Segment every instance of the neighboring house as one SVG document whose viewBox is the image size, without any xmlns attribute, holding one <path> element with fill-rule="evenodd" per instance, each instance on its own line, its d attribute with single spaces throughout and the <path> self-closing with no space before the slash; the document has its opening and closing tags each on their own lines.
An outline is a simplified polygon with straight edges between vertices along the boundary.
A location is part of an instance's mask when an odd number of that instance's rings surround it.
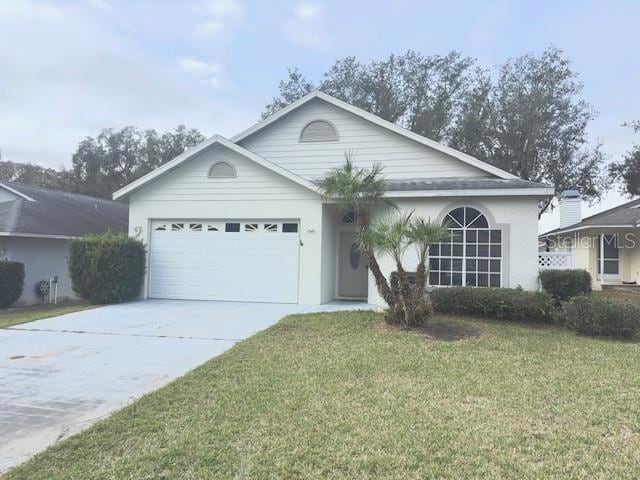
<svg viewBox="0 0 640 480">
<path fill-rule="evenodd" d="M 560 227 L 540 236 L 541 253 L 539 257 L 540 267 L 558 269 L 575 268 L 587 270 L 591 275 L 596 289 L 600 289 L 604 285 L 640 284 L 640 198 L 583 219 L 581 218 L 580 199 L 579 192 L 567 191 L 560 194 Z"/>
<path fill-rule="evenodd" d="M 27 304 L 40 302 L 41 298 L 36 294 L 36 286 L 40 281 L 58 277 L 58 298 L 62 300 L 76 298 L 71 286 L 67 264 L 68 241 L 73 238 L 110 231 L 115 232 L 126 232 L 128 221 L 128 206 L 122 203 L 48 189 L 0 181 L 0 258 L 25 263 L 25 284 L 23 292 L 17 304 Z"/>
<path fill-rule="evenodd" d="M 197 299 L 318 304 L 338 299 L 358 299 L 381 305 L 375 284 L 355 243 L 356 237 L 353 214 L 342 214 L 321 196 L 315 182 L 331 170 L 344 164 L 346 151 L 352 153 L 355 166 L 370 167 L 377 162 L 383 166 L 388 195 L 399 207 L 439 222 L 449 221 L 454 225 L 455 241 L 443 244 L 433 256 L 429 285 L 519 286 L 534 290 L 537 285 L 537 220 L 539 200 L 554 193 L 549 186 L 525 181 L 472 157 L 411 132 L 321 92 L 313 92 L 230 139 L 215 136 L 113 194 L 115 199 L 128 199 L 130 209 L 129 232 L 147 243 L 149 254 L 145 296 L 155 298 Z M 389 258 L 382 258 L 381 267 L 387 276 L 394 268 Z"/>
</svg>

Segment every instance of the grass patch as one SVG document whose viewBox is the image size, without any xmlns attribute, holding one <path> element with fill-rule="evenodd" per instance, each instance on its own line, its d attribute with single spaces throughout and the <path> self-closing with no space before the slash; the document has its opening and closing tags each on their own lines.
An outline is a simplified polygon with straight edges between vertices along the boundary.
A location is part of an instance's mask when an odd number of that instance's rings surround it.
<svg viewBox="0 0 640 480">
<path fill-rule="evenodd" d="M 606 289 L 599 291 L 594 291 L 592 294 L 603 298 L 617 300 L 623 300 L 630 301 L 636 303 L 640 305 L 640 289 L 637 291 L 622 290 L 612 289 Z"/>
<path fill-rule="evenodd" d="M 439 316 L 433 321 L 440 326 L 451 323 L 455 332 L 474 332 L 458 340 L 431 338 L 420 333 L 381 328 L 382 316 L 371 311 L 290 316 L 164 388 L 145 397 L 80 434 L 59 443 L 8 474 L 7 479 L 73 479 L 332 478 L 336 479 L 373 478 L 404 479 L 433 478 L 635 478 L 640 468 L 640 379 L 636 373 L 640 362 L 640 344 L 584 338 L 558 328 L 527 326 Z"/>
<path fill-rule="evenodd" d="M 50 304 L 30 306 L 13 308 L 5 310 L 0 310 L 0 328 L 6 328 L 40 319 L 57 316 L 96 307 L 85 303 L 74 303 L 70 304 Z"/>
</svg>

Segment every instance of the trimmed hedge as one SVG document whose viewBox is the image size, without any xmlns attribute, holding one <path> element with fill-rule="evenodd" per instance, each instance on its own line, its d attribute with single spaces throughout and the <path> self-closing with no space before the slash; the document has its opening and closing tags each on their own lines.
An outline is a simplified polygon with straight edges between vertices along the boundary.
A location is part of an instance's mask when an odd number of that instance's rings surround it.
<svg viewBox="0 0 640 480">
<path fill-rule="evenodd" d="M 556 299 L 557 303 L 581 295 L 587 295 L 591 293 L 592 289 L 592 282 L 591 275 L 585 270 L 548 270 L 540 272 L 539 277 L 542 288 Z"/>
<path fill-rule="evenodd" d="M 640 307 L 631 302 L 600 298 L 592 296 L 578 296 L 564 303 L 556 315 L 558 323 L 562 324 L 568 328 L 585 335 L 604 336 L 630 338 L 640 333 Z"/>
<path fill-rule="evenodd" d="M 140 293 L 144 279 L 146 256 L 145 248 L 142 242 L 122 234 L 107 234 L 92 236 L 71 241 L 69 251 L 69 269 L 74 291 L 80 296 L 95 304 L 116 303 L 125 302 L 136 298 Z"/>
<path fill-rule="evenodd" d="M 430 295 L 434 309 L 439 312 L 449 314 L 474 315 L 503 320 L 534 323 L 550 323 L 554 321 L 554 298 L 546 292 L 530 292 L 519 289 L 496 288 L 452 287 L 435 289 Z"/>
<path fill-rule="evenodd" d="M 21 295 L 24 287 L 25 271 L 23 263 L 0 260 L 0 308 L 7 308 L 14 304 Z"/>
</svg>

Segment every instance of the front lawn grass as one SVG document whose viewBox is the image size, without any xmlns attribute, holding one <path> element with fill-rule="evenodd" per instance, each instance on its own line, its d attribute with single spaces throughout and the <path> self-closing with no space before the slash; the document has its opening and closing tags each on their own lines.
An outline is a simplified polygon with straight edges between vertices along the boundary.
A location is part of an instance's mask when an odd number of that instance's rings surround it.
<svg viewBox="0 0 640 480">
<path fill-rule="evenodd" d="M 17 325 L 27 323 L 32 321 L 50 317 L 57 316 L 82 310 L 95 307 L 86 303 L 71 303 L 69 304 L 50 304 L 11 308 L 6 310 L 0 310 L 0 328 L 6 328 Z"/>
<path fill-rule="evenodd" d="M 606 290 L 594 291 L 593 294 L 598 296 L 602 298 L 617 300 L 629 301 L 635 303 L 640 304 L 640 290 L 637 291 L 633 290 L 611 289 L 604 289 Z"/>
<path fill-rule="evenodd" d="M 335 478 L 339 479 L 508 478 L 637 478 L 640 473 L 640 344 L 581 337 L 555 327 L 514 325 L 488 321 L 442 317 L 434 319 L 433 337 L 384 327 L 381 315 L 369 311 L 291 316 L 158 391 L 148 395 L 93 427 L 52 447 L 7 475 L 11 479 L 196 479 Z"/>
</svg>

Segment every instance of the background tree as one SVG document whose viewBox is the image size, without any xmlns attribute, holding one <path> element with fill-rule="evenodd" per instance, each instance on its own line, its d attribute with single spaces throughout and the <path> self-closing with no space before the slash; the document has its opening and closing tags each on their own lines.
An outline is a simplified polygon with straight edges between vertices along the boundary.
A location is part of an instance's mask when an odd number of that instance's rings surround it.
<svg viewBox="0 0 640 480">
<path fill-rule="evenodd" d="M 558 192 L 568 188 L 578 188 L 587 201 L 599 200 L 604 190 L 603 169 L 604 160 L 600 145 L 588 147 L 587 125 L 594 117 L 594 110 L 582 97 L 583 88 L 569 61 L 559 48 L 550 47 L 538 56 L 528 54 L 508 61 L 498 69 L 495 79 L 474 60 L 457 52 L 427 56 L 411 51 L 399 56 L 391 55 L 385 60 L 362 63 L 352 56 L 337 60 L 316 86 L 296 69 L 289 71 L 289 79 L 279 83 L 280 94 L 267 106 L 263 116 L 273 113 L 316 88 L 415 132 L 458 149 L 528 180 L 551 183 Z M 540 214 L 553 207 L 550 200 L 540 204 Z"/>
<path fill-rule="evenodd" d="M 279 90 L 279 95 L 273 98 L 271 102 L 266 107 L 262 114 L 263 119 L 292 103 L 315 89 L 315 86 L 310 82 L 296 69 L 288 69 L 288 75 L 286 80 L 280 81 L 278 86 Z"/>
<path fill-rule="evenodd" d="M 640 195 L 640 144 L 637 144 L 623 157 L 622 161 L 612 163 L 609 167 L 609 175 L 611 179 L 622 183 L 622 192 L 630 196 L 636 196 Z M 623 125 L 633 128 L 636 133 L 640 133 L 640 120 Z"/>
<path fill-rule="evenodd" d="M 204 136 L 197 130 L 180 125 L 174 129 L 160 134 L 154 129 L 143 130 L 129 125 L 119 130 L 111 129 L 103 129 L 97 137 L 88 137 L 81 141 L 72 157 L 72 168 L 56 170 L 32 164 L 7 161 L 0 161 L 0 180 L 8 181 L 80 193 L 110 199 L 113 192 L 172 159 L 205 140 Z"/>
<path fill-rule="evenodd" d="M 526 55 L 509 61 L 501 68 L 497 84 L 494 89 L 494 112 L 489 127 L 494 146 L 487 161 L 524 179 L 553 184 L 557 192 L 569 189 L 578 189 L 584 198 L 592 201 L 600 198 L 604 188 L 601 171 L 604 161 L 600 146 L 588 150 L 586 127 L 594 115 L 592 107 L 581 98 L 582 84 L 578 82 L 576 73 L 571 70 L 570 62 L 558 48 L 548 48 L 541 56 Z M 541 204 L 540 215 L 550 207 L 551 198 Z"/>
<path fill-rule="evenodd" d="M 297 68 L 288 70 L 288 79 L 279 83 L 279 94 L 265 108 L 263 118 L 307 94 L 314 89 L 318 89 L 389 121 L 436 140 L 448 138 L 462 107 L 462 100 L 472 86 L 476 74 L 475 61 L 457 52 L 452 52 L 444 56 L 438 55 L 424 56 L 411 50 L 402 55 L 391 55 L 386 59 L 362 64 L 354 56 L 340 59 L 325 73 L 319 86 L 305 78 Z"/>
<path fill-rule="evenodd" d="M 105 198 L 111 198 L 112 193 L 203 141 L 205 137 L 197 130 L 181 126 L 160 135 L 153 129 L 143 131 L 135 127 L 128 126 L 119 130 L 105 129 L 95 138 L 89 137 L 81 142 L 72 157 L 71 181 L 75 190 L 79 192 Z"/>
<path fill-rule="evenodd" d="M 0 161 L 0 181 L 5 181 L 37 186 L 64 190 L 68 189 L 68 178 L 63 172 L 33 164 L 8 161 Z"/>
</svg>

